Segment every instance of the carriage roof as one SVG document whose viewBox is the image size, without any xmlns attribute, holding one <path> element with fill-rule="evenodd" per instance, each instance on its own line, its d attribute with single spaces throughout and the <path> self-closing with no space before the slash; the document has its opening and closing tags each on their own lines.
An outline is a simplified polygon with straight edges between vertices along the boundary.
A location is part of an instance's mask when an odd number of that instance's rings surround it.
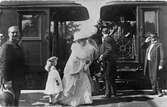
<svg viewBox="0 0 167 107">
<path fill-rule="evenodd" d="M 100 13 L 100 17 L 102 20 L 106 20 L 117 21 L 120 19 L 118 18 L 122 16 L 126 17 L 126 20 L 136 20 L 136 14 L 134 14 L 136 10 L 136 6 L 146 6 L 146 7 L 150 6 L 154 6 L 154 8 L 160 8 L 160 6 L 165 5 L 167 4 L 167 2 L 165 1 L 148 0 L 147 1 L 145 0 L 116 0 L 118 1 L 114 0 L 112 0 L 108 2 L 101 7 Z"/>
<path fill-rule="evenodd" d="M 58 20 L 67 21 L 68 19 L 68 21 L 72 20 L 77 21 L 85 20 L 89 19 L 89 16 L 87 8 L 78 3 L 74 2 L 76 1 L 64 0 L 34 0 L 28 1 L 30 0 L 23 0 L 21 1 L 17 0 L 13 0 L 11 1 L 4 1 L 0 2 L 0 8 L 3 9 L 3 8 L 6 9 L 17 9 L 17 11 L 28 9 L 29 9 L 28 12 L 31 8 L 31 10 L 35 10 L 42 8 L 46 8 L 51 10 L 50 11 L 55 13 L 60 16 Z M 34 11 L 30 11 L 32 12 Z"/>
</svg>

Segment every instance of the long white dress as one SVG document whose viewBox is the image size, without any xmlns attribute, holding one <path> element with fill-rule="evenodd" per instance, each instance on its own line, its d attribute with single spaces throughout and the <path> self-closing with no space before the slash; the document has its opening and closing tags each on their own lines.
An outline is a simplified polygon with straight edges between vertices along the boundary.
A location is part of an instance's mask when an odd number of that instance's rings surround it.
<svg viewBox="0 0 167 107">
<path fill-rule="evenodd" d="M 88 104 L 92 103 L 92 86 L 90 80 L 91 80 L 90 76 L 89 65 L 90 65 L 92 61 L 94 56 L 93 56 L 96 51 L 96 48 L 87 42 L 86 46 L 82 47 L 79 43 L 73 43 L 71 48 L 72 52 L 70 57 L 66 64 L 64 71 L 64 76 L 62 81 L 63 87 L 63 92 L 61 96 L 60 97 L 59 102 L 66 105 L 76 106 L 82 104 Z"/>
</svg>

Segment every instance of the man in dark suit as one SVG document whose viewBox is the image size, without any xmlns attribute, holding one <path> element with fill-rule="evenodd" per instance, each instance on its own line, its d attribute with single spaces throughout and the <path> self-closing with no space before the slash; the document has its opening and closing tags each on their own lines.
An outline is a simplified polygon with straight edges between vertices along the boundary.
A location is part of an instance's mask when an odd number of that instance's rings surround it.
<svg viewBox="0 0 167 107">
<path fill-rule="evenodd" d="M 158 37 L 157 35 L 150 33 L 149 32 L 148 36 L 145 41 L 143 45 L 143 48 L 147 48 L 145 57 L 144 70 L 144 74 L 146 74 L 147 73 L 149 77 L 154 94 L 159 94 L 157 95 L 162 96 L 162 90 L 160 85 L 161 85 L 159 80 L 160 80 L 159 74 L 163 67 L 163 61 L 164 57 L 163 53 L 162 44 L 159 42 Z"/>
<path fill-rule="evenodd" d="M 102 38 L 102 44 L 100 52 L 101 56 L 100 54 L 100 61 L 101 59 L 104 63 L 105 79 L 105 95 L 107 98 L 112 97 L 114 97 L 116 94 L 116 86 L 115 82 L 116 70 L 116 65 L 117 53 L 116 49 L 117 51 L 117 45 L 113 37 L 114 33 L 118 30 L 117 29 L 113 23 L 111 28 L 111 25 L 110 27 L 108 26 L 104 26 L 102 30 L 103 37 Z"/>
<path fill-rule="evenodd" d="M 12 82 L 12 88 L 14 92 L 15 96 L 15 106 L 18 106 L 19 102 L 19 98 L 21 90 L 21 87 L 22 89 L 24 85 L 25 87 L 25 71 L 26 69 L 24 56 L 22 48 L 20 47 L 18 43 L 20 42 L 21 38 L 20 31 L 19 33 L 19 28 L 16 26 L 10 26 L 8 30 L 8 34 L 9 38 L 8 41 L 3 44 L 0 50 L 0 72 L 1 82 L 2 84 L 4 80 L 4 84 L 10 81 Z"/>
</svg>

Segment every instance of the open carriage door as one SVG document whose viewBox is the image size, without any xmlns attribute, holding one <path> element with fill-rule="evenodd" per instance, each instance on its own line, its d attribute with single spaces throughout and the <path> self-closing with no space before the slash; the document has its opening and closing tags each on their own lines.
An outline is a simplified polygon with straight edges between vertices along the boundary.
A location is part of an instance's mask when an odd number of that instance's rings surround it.
<svg viewBox="0 0 167 107">
<path fill-rule="evenodd" d="M 146 1 L 141 2 L 133 1 L 122 2 L 120 1 L 114 1 L 108 3 L 101 8 L 101 18 L 102 20 L 111 21 L 118 21 L 119 23 L 118 19 L 123 16 L 125 20 L 125 22 L 134 21 L 136 22 L 135 35 L 133 36 L 129 36 L 133 38 L 128 38 L 128 41 L 131 39 L 135 41 L 128 42 L 121 42 L 127 39 L 124 35 L 122 38 L 118 38 L 122 41 L 117 43 L 120 44 L 120 48 L 119 48 L 122 53 L 127 52 L 125 54 L 122 54 L 118 60 L 119 65 L 118 68 L 118 76 L 117 80 L 121 80 L 125 81 L 133 80 L 137 80 L 137 86 L 136 88 L 143 88 L 146 86 L 148 89 L 148 84 L 146 83 L 145 78 L 143 74 L 143 70 L 145 55 L 145 50 L 142 49 L 141 46 L 146 38 L 146 34 L 149 32 L 157 34 L 159 36 L 164 48 L 166 43 L 166 32 L 167 34 L 166 27 L 166 12 L 167 8 L 166 3 L 165 1 L 154 1 L 156 2 Z M 165 54 L 167 50 L 164 49 Z M 128 57 L 130 56 L 135 56 L 133 57 Z M 136 84 L 136 83 L 133 83 L 133 85 Z M 126 54 L 127 53 L 128 53 L 127 57 Z M 135 51 L 131 51 L 134 50 L 135 48 Z M 141 83 L 141 85 L 139 84 L 138 83 Z M 137 54 L 132 54 L 135 53 Z M 135 72 L 130 72 L 133 71 Z M 136 87 L 131 87 L 134 88 Z"/>
<path fill-rule="evenodd" d="M 101 10 L 101 14 L 100 16 L 102 20 L 107 21 L 112 21 L 116 23 L 118 27 L 118 30 L 114 37 L 118 45 L 119 49 L 119 53 L 120 53 L 117 60 L 117 75 L 116 82 L 122 86 L 119 87 L 124 88 L 139 88 L 138 82 L 140 82 L 141 77 L 143 77 L 142 75 L 140 61 L 140 51 L 139 53 L 140 47 L 140 37 L 138 29 L 139 23 L 139 10 L 136 3 L 130 2 L 118 2 L 114 1 L 116 2 L 110 2 L 102 7 Z M 130 33 L 127 37 L 126 34 L 129 32 Z"/>
<path fill-rule="evenodd" d="M 44 71 L 44 66 L 48 57 L 49 57 L 50 52 L 49 49 L 49 40 L 48 42 L 49 34 L 49 23 L 50 19 L 49 9 L 28 9 L 18 9 L 20 25 L 21 32 L 23 36 L 22 41 L 22 45 L 24 49 L 25 54 L 26 62 L 29 67 L 29 71 L 26 75 L 27 79 L 27 87 L 30 89 L 35 87 L 37 89 L 41 88 L 41 86 L 45 86 L 43 85 L 45 81 L 43 74 L 44 73 L 46 73 L 46 71 Z M 41 81 L 36 84 L 37 82 L 34 81 Z M 40 87 L 37 87 L 38 86 Z"/>
<path fill-rule="evenodd" d="M 139 15 L 138 13 L 139 19 L 139 26 L 140 40 L 140 44 L 142 44 L 146 38 L 146 34 L 149 32 L 156 34 L 160 38 L 160 42 L 161 42 L 163 46 L 164 56 L 164 67 L 163 71 L 167 70 L 166 69 L 166 51 L 166 33 L 167 35 L 166 26 L 166 16 L 167 18 L 166 11 L 167 9 L 166 2 L 162 2 L 162 1 L 160 2 L 152 2 L 148 3 L 153 5 L 141 5 L 138 7 Z M 160 84 L 166 87 L 166 83 L 164 85 L 164 80 L 166 81 L 166 72 L 163 72 L 163 74 L 159 75 L 162 81 L 161 81 L 163 84 Z M 147 50 L 140 50 L 141 56 L 140 54 L 141 61 L 140 61 L 143 65 L 144 63 L 145 55 L 145 51 Z M 145 84 L 145 87 L 149 88 L 148 85 L 149 84 Z M 143 82 L 145 83 L 148 83 L 148 81 Z"/>
<path fill-rule="evenodd" d="M 159 7 L 155 6 L 146 6 L 140 5 L 138 8 L 138 21 L 139 27 L 140 43 L 140 61 L 142 65 L 144 64 L 145 54 L 145 50 L 142 50 L 141 46 L 144 41 L 147 37 L 146 38 L 147 33 L 150 33 L 148 32 L 155 34 L 159 36 L 159 16 L 158 18 L 159 14 Z"/>
</svg>

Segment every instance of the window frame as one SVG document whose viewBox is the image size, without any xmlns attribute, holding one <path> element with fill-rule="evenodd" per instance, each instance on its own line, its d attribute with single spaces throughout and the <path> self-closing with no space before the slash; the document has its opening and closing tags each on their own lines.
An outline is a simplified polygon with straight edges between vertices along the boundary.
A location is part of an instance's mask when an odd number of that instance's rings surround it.
<svg viewBox="0 0 167 107">
<path fill-rule="evenodd" d="M 43 12 L 41 11 L 18 11 L 19 15 L 19 24 L 21 35 L 23 36 L 22 39 L 23 40 L 42 40 L 42 16 Z M 32 37 L 31 36 L 29 37 L 24 36 L 23 33 L 22 24 L 23 16 L 26 15 L 39 15 L 40 16 L 39 19 L 38 33 L 38 36 Z"/>
</svg>

